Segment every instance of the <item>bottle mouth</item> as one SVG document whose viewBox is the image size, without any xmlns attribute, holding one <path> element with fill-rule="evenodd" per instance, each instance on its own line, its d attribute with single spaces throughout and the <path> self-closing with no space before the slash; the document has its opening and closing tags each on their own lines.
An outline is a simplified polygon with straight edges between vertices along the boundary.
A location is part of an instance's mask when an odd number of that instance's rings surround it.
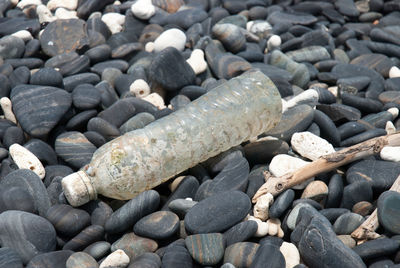
<svg viewBox="0 0 400 268">
<path fill-rule="evenodd" d="M 63 188 L 64 194 L 70 205 L 75 207 L 80 206 L 88 202 L 97 198 L 97 194 L 94 188 L 88 175 L 83 171 L 78 171 L 67 176 L 63 178 L 61 183 Z"/>
</svg>

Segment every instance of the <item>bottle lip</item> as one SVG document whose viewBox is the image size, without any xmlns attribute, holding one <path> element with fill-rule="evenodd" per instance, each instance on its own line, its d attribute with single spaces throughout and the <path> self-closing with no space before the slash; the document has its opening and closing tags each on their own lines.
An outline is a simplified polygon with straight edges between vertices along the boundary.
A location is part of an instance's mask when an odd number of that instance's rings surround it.
<svg viewBox="0 0 400 268">
<path fill-rule="evenodd" d="M 88 202 L 97 198 L 97 194 L 94 188 L 88 175 L 83 171 L 78 171 L 67 176 L 63 178 L 61 183 L 65 195 L 68 201 L 73 207 L 80 206 Z"/>
</svg>

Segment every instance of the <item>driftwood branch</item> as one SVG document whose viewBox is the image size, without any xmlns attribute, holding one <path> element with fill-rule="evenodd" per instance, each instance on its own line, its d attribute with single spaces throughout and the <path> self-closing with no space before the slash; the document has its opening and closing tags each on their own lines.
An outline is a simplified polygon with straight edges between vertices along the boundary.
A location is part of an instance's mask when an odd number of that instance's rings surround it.
<svg viewBox="0 0 400 268">
<path fill-rule="evenodd" d="M 368 219 L 363 222 L 351 235 L 354 239 L 361 240 L 377 239 L 380 235 L 375 232 L 379 225 L 377 214 L 377 209 L 375 209 L 372 214 L 368 217 Z M 400 192 L 400 175 L 399 175 L 393 184 L 390 189 L 392 191 Z"/>
<path fill-rule="evenodd" d="M 378 154 L 384 146 L 400 146 L 400 132 L 387 135 L 371 139 L 352 146 L 328 155 L 322 157 L 291 173 L 289 173 L 280 177 L 272 177 L 266 178 L 266 183 L 259 188 L 252 200 L 255 204 L 258 198 L 263 194 L 270 193 L 275 196 L 285 190 L 301 183 L 321 173 L 327 172 L 354 161 L 373 155 Z"/>
</svg>

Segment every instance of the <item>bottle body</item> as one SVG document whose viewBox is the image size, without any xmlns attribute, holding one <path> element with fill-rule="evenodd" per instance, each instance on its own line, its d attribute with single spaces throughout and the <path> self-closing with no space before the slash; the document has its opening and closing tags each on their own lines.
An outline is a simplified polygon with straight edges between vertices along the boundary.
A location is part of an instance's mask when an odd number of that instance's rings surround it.
<svg viewBox="0 0 400 268">
<path fill-rule="evenodd" d="M 252 71 L 233 79 L 207 93 L 181 109 L 148 125 L 142 129 L 130 132 L 105 144 L 95 152 L 86 172 L 96 193 L 118 199 L 130 199 L 142 192 L 158 185 L 179 173 L 226 150 L 262 133 L 274 127 L 279 121 L 282 113 L 281 100 L 279 93 L 272 81 L 259 71 Z"/>
</svg>

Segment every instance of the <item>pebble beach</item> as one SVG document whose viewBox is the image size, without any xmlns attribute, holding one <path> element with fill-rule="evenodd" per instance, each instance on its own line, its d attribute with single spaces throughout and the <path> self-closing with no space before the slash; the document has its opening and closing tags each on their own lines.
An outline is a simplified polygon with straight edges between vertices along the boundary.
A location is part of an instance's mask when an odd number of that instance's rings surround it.
<svg viewBox="0 0 400 268">
<path fill-rule="evenodd" d="M 234 268 L 361 268 L 400 267 L 400 140 L 397 132 L 400 127 L 400 1 L 368 0 L 138 0 L 132 1 L 88 0 L 0 0 L 0 268 L 182 268 L 211 267 Z M 126 200 L 114 199 L 105 193 L 75 205 L 65 196 L 63 178 L 87 167 L 98 148 L 128 133 L 139 131 L 180 110 L 214 91 L 222 91 L 241 84 L 236 79 L 264 76 L 280 96 L 273 104 L 282 108 L 268 114 L 272 123 L 263 133 L 176 174 L 169 180 Z M 230 109 L 227 97 L 224 109 L 239 121 L 245 117 L 237 110 Z M 199 128 L 195 131 L 217 132 L 222 124 Z M 259 115 L 252 125 L 244 125 L 250 132 L 260 127 L 255 122 L 266 116 Z M 243 130 L 239 128 L 223 136 L 233 140 Z M 218 122 L 217 113 L 203 117 L 210 122 Z M 268 191 L 266 184 L 278 181 L 275 191 Z"/>
</svg>

